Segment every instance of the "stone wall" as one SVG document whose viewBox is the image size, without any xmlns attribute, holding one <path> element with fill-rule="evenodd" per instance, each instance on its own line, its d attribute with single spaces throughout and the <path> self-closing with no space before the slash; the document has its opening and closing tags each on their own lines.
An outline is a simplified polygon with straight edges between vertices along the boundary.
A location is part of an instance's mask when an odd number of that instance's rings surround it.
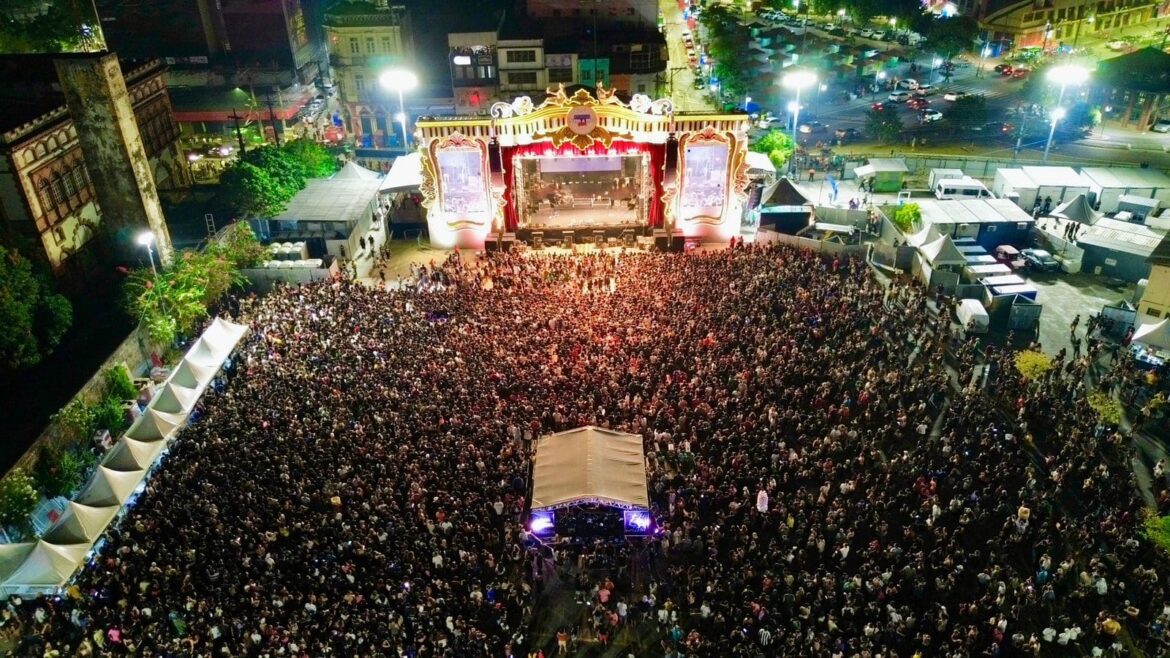
<svg viewBox="0 0 1170 658">
<path fill-rule="evenodd" d="M 149 369 L 151 351 L 145 330 L 140 326 L 129 334 L 126 338 L 107 358 L 72 398 L 64 403 L 62 408 L 77 398 L 92 403 L 100 401 L 104 392 L 104 370 L 120 363 L 126 365 L 133 377 L 143 376 Z M 41 445 L 50 444 L 61 437 L 61 430 L 46 418 L 46 426 L 39 436 L 16 462 L 13 467 L 25 468 L 26 472 L 35 464 L 37 454 Z"/>
</svg>

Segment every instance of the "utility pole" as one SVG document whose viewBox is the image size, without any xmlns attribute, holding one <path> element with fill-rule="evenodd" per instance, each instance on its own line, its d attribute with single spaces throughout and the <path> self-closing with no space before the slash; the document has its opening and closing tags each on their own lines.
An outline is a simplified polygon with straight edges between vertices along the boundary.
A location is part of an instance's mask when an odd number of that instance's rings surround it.
<svg viewBox="0 0 1170 658">
<path fill-rule="evenodd" d="M 274 132 L 275 145 L 279 148 L 281 145 L 280 141 L 279 128 L 274 111 L 272 98 L 270 93 L 266 95 L 266 102 L 270 115 L 270 119 Z"/>
<path fill-rule="evenodd" d="M 240 126 L 239 118 L 236 112 L 235 108 L 233 108 L 231 116 L 233 120 L 235 132 L 237 137 L 241 157 L 246 151 L 245 143 Z"/>
</svg>

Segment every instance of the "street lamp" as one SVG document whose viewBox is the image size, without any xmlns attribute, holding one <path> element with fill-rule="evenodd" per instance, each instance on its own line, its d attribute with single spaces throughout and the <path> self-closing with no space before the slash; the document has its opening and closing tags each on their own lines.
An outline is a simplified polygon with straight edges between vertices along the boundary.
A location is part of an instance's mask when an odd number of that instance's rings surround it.
<svg viewBox="0 0 1170 658">
<path fill-rule="evenodd" d="M 137 244 L 146 248 L 153 276 L 157 279 L 157 270 L 154 263 L 153 256 L 153 245 L 156 239 L 153 231 L 147 231 L 140 233 L 136 238 Z"/>
<path fill-rule="evenodd" d="M 752 99 L 749 94 L 749 96 L 745 96 L 744 111 L 746 112 L 750 112 L 749 106 L 751 102 Z"/>
<path fill-rule="evenodd" d="M 404 152 L 409 142 L 403 96 L 404 92 L 412 90 L 418 85 L 418 78 L 413 72 L 403 69 L 393 69 L 383 73 L 379 79 L 381 85 L 388 90 L 397 92 L 399 101 L 399 114 L 396 118 L 400 120 L 402 131 Z"/>
<path fill-rule="evenodd" d="M 793 134 L 794 150 L 793 157 L 790 163 L 789 171 L 795 171 L 795 153 L 798 142 L 798 121 L 800 106 L 800 91 L 817 83 L 817 76 L 812 71 L 792 71 L 784 76 L 781 82 L 784 87 L 795 90 L 795 100 L 793 106 Z"/>
<path fill-rule="evenodd" d="M 875 81 L 871 89 L 871 99 L 875 97 L 880 83 L 885 80 L 887 76 L 885 71 L 878 71 L 875 77 Z"/>
<path fill-rule="evenodd" d="M 934 84 L 934 80 L 933 78 L 935 69 L 942 64 L 942 60 L 936 56 L 932 58 L 931 68 L 928 80 L 928 84 Z"/>
<path fill-rule="evenodd" d="M 1053 67 L 1048 71 L 1047 76 L 1049 81 L 1060 85 L 1060 92 L 1057 103 L 1058 106 L 1062 104 L 1065 91 L 1068 85 L 1080 85 L 1087 81 L 1089 77 L 1089 71 L 1084 67 L 1074 64 L 1065 64 Z"/>
<path fill-rule="evenodd" d="M 1051 125 L 1049 134 L 1043 156 L 1043 161 L 1047 162 L 1056 127 L 1059 121 L 1067 115 L 1066 110 L 1062 107 L 1055 107 L 1050 114 L 1050 121 Z"/>
<path fill-rule="evenodd" d="M 843 7 L 836 12 L 838 19 L 838 24 L 843 24 L 844 18 L 846 14 L 846 11 Z"/>
</svg>

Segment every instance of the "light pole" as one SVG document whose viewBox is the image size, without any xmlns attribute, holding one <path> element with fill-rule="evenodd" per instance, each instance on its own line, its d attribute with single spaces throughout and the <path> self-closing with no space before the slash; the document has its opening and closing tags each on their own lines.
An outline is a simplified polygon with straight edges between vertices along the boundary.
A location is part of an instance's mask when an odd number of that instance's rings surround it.
<svg viewBox="0 0 1170 658">
<path fill-rule="evenodd" d="M 1066 110 L 1062 107 L 1055 107 L 1050 114 L 1050 121 L 1051 125 L 1049 134 L 1043 156 L 1042 160 L 1046 162 L 1048 159 L 1049 153 L 1053 140 L 1056 127 L 1059 121 L 1066 116 Z"/>
<path fill-rule="evenodd" d="M 148 253 L 148 257 L 152 271 L 153 277 L 157 280 L 157 271 L 153 257 L 153 245 L 156 239 L 153 231 L 148 231 L 141 232 L 136 238 L 136 242 L 141 246 L 145 247 Z"/>
<path fill-rule="evenodd" d="M 846 16 L 846 10 L 844 8 L 837 10 L 836 14 L 838 18 L 838 24 L 843 25 L 845 14 Z"/>
<path fill-rule="evenodd" d="M 409 143 L 407 128 L 407 116 L 405 112 L 403 96 L 404 92 L 412 90 L 418 85 L 418 78 L 413 72 L 403 69 L 393 69 L 383 73 L 379 79 L 382 86 L 388 90 L 397 92 L 399 101 L 399 113 L 395 118 L 401 122 L 401 126 L 403 138 L 403 148 L 405 153 Z"/>
<path fill-rule="evenodd" d="M 885 71 L 879 71 L 875 76 L 875 81 L 871 88 L 871 100 L 875 97 L 880 83 L 885 80 L 887 76 Z"/>
<path fill-rule="evenodd" d="M 934 80 L 933 78 L 935 70 L 942 62 L 940 58 L 936 56 L 932 57 L 931 67 L 928 80 L 928 84 L 934 84 Z"/>
<path fill-rule="evenodd" d="M 1053 67 L 1047 72 L 1047 79 L 1050 81 L 1060 85 L 1060 91 L 1056 105 L 1059 106 L 1062 104 L 1065 91 L 1068 85 L 1080 85 L 1087 81 L 1089 77 L 1089 73 L 1087 69 L 1081 66 L 1074 64 L 1066 64 Z"/>
<path fill-rule="evenodd" d="M 793 127 L 792 125 L 794 148 L 789 169 L 790 173 L 795 170 L 795 156 L 798 143 L 798 120 L 800 108 L 800 96 L 801 90 L 817 83 L 817 76 L 812 71 L 793 71 L 782 77 L 782 85 L 795 91 L 795 99 L 793 107 Z"/>
<path fill-rule="evenodd" d="M 745 98 L 744 109 L 745 113 L 749 113 L 750 111 L 749 107 L 752 99 L 749 94 L 749 96 L 745 96 Z"/>
<path fill-rule="evenodd" d="M 976 77 L 983 77 L 983 72 L 986 58 L 989 56 L 990 50 L 990 44 L 985 43 L 981 49 L 980 54 L 980 58 L 978 68 L 976 73 Z"/>
</svg>

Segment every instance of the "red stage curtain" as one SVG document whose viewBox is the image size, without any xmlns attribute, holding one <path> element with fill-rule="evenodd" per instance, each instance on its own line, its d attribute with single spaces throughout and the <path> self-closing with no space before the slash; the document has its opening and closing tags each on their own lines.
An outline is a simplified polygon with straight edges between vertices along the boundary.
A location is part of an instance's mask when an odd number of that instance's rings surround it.
<svg viewBox="0 0 1170 658">
<path fill-rule="evenodd" d="M 522 156 L 571 157 L 579 155 L 605 155 L 612 151 L 614 155 L 649 154 L 649 163 L 654 190 L 649 206 L 649 225 L 656 228 L 663 225 L 663 203 L 662 203 L 665 154 L 666 148 L 665 144 L 655 144 L 617 141 L 608 149 L 598 142 L 583 151 L 570 144 L 564 144 L 558 149 L 554 148 L 550 142 L 544 142 L 501 148 L 505 186 L 505 223 L 507 231 L 515 231 L 518 225 L 518 216 L 513 194 L 514 173 L 513 158 Z"/>
</svg>

